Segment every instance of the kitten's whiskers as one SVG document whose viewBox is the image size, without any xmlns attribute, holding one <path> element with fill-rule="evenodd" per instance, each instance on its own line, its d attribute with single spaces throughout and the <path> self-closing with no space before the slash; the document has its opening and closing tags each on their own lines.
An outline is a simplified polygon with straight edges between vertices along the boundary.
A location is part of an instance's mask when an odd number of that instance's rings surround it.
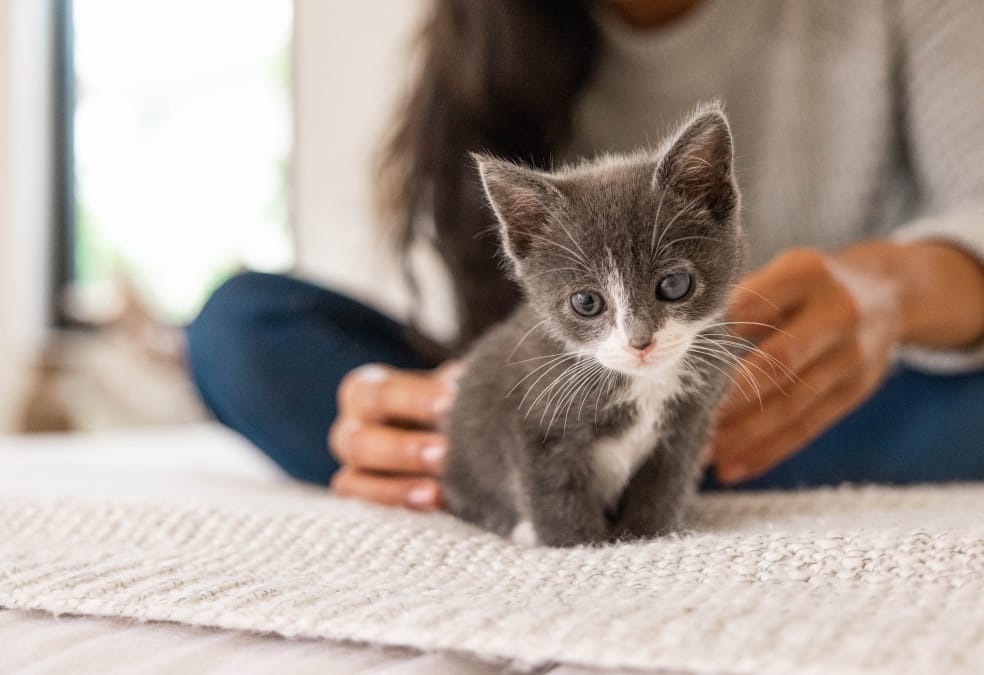
<svg viewBox="0 0 984 675">
<path fill-rule="evenodd" d="M 801 378 L 790 368 L 777 358 L 761 349 L 749 340 L 735 336 L 730 333 L 707 333 L 697 336 L 707 341 L 741 350 L 743 356 L 747 354 L 758 354 L 769 364 L 773 371 L 773 375 L 776 375 L 776 370 L 787 378 L 796 383 L 802 382 Z M 712 339 L 713 336 L 721 339 Z"/>
<path fill-rule="evenodd" d="M 680 210 L 674 216 L 662 231 L 656 245 L 656 250 L 662 250 L 661 244 L 666 233 L 679 218 L 685 214 L 689 214 L 697 204 L 703 200 L 704 196 L 698 196 L 693 199 Z M 655 253 L 652 257 L 656 257 Z"/>
<path fill-rule="evenodd" d="M 590 366 L 592 362 L 589 360 L 583 360 L 568 366 L 556 377 L 550 382 L 529 406 L 525 414 L 526 418 L 530 415 L 539 402 L 546 396 L 548 397 L 544 404 L 544 412 L 541 416 L 540 425 L 541 426 L 552 401 L 568 383 L 564 382 L 566 377 L 575 377 L 583 369 Z"/>
<path fill-rule="evenodd" d="M 791 338 L 794 336 L 774 325 L 760 322 L 736 321 L 726 321 L 724 322 L 718 322 L 706 325 L 706 328 L 721 327 L 727 328 L 727 326 L 738 325 L 750 325 L 769 329 Z"/>
<path fill-rule="evenodd" d="M 579 355 L 575 353 L 565 353 L 552 357 L 547 363 L 541 364 L 527 374 L 521 379 L 506 393 L 506 399 L 527 379 L 533 376 L 542 369 L 550 367 L 550 369 L 571 358 L 575 358 Z"/>
<path fill-rule="evenodd" d="M 581 254 L 582 259 L 586 261 L 590 258 L 581 246 L 559 218 L 551 218 L 552 222 L 556 223 L 560 227 L 571 242 L 578 250 Z"/>
<path fill-rule="evenodd" d="M 531 279 L 532 278 L 536 278 L 544 275 L 558 272 L 568 270 L 566 271 L 584 272 L 583 268 L 577 267 L 556 267 L 533 274 L 525 275 L 525 278 Z"/>
<path fill-rule="evenodd" d="M 666 190 L 662 190 L 660 196 L 660 198 L 658 202 L 656 214 L 653 223 L 650 250 L 650 258 L 655 257 L 654 253 L 656 245 L 656 234 L 658 230 L 659 221 L 661 210 L 666 193 Z"/>
<path fill-rule="evenodd" d="M 538 367 L 537 370 L 544 368 L 545 366 L 549 366 L 528 388 L 516 409 L 521 409 L 525 401 L 530 394 L 537 386 L 540 381 L 554 369 L 572 359 L 580 359 L 580 354 L 574 354 L 560 358 L 555 361 Z M 531 405 L 527 412 L 527 416 L 537 402 L 550 387 L 548 385 L 544 390 Z M 564 370 L 555 378 L 551 385 L 571 367 L 576 365 L 581 361 L 577 361 L 573 364 L 566 365 Z M 530 377 L 532 373 L 523 378 Z"/>
<path fill-rule="evenodd" d="M 701 363 L 714 369 L 726 377 L 733 384 L 746 400 L 750 402 L 752 400 L 744 389 L 727 370 L 706 359 L 715 358 L 730 366 L 734 366 L 734 362 L 727 358 L 728 355 L 712 350 L 705 350 L 701 348 L 695 348 L 687 353 L 684 359 L 693 358 Z M 748 374 L 743 374 L 747 382 L 751 382 L 754 387 L 754 381 L 748 379 Z"/>
<path fill-rule="evenodd" d="M 557 242 L 550 238 L 540 234 L 534 233 L 527 233 L 526 236 L 543 241 L 564 251 L 570 255 L 563 255 L 562 257 L 577 265 L 586 272 L 590 273 L 591 269 L 591 265 L 589 261 L 579 253 L 566 246 Z"/>
<path fill-rule="evenodd" d="M 564 422 L 564 429 L 566 433 L 570 411 L 577 396 L 582 390 L 590 391 L 591 387 L 604 368 L 600 363 L 596 363 L 594 367 L 588 370 L 581 376 L 579 385 L 570 392 L 566 398 L 566 407 L 563 400 L 558 405 L 554 415 L 558 414 L 561 407 L 565 407 Z M 548 429 L 553 425 L 553 416 Z M 580 415 L 576 420 L 580 421 Z"/>
<path fill-rule="evenodd" d="M 543 413 L 540 420 L 540 426 L 543 427 L 543 422 L 552 405 L 553 411 L 545 431 L 545 439 L 548 434 L 562 406 L 567 399 L 567 395 L 571 392 L 576 392 L 582 384 L 590 379 L 590 375 L 598 366 L 597 362 L 584 361 L 579 368 L 572 369 L 566 384 L 557 388 L 545 403 Z M 564 431 L 566 435 L 566 422 Z"/>
<path fill-rule="evenodd" d="M 781 308 L 774 303 L 762 294 L 749 288 L 740 284 L 734 283 L 736 284 L 731 284 L 731 288 L 735 288 L 747 292 L 756 296 L 761 299 L 777 312 L 781 312 Z"/>
<path fill-rule="evenodd" d="M 727 354 L 729 358 L 733 360 L 734 367 L 751 376 L 750 366 L 761 373 L 780 390 L 783 394 L 788 396 L 788 394 L 774 377 L 776 365 L 769 363 L 773 370 L 773 374 L 770 374 L 757 364 L 745 360 L 724 346 L 724 341 L 713 340 L 705 337 L 704 340 L 705 349 L 713 347 L 717 352 Z M 751 381 L 754 385 L 755 390 L 761 406 L 762 400 L 761 393 L 756 380 L 752 376 Z M 780 367 L 782 364 L 776 360 Z M 792 377 L 796 377 L 794 373 Z M 790 372 L 788 368 L 786 370 Z"/>
<path fill-rule="evenodd" d="M 524 334 L 514 347 L 507 357 L 506 360 L 508 363 L 522 344 L 534 331 L 545 323 L 547 319 L 544 319 L 536 324 L 528 331 Z"/>
<path fill-rule="evenodd" d="M 659 249 L 657 251 L 653 256 L 658 259 L 660 253 L 669 248 L 681 242 L 691 240 L 706 240 L 716 242 L 717 240 L 711 237 L 700 235 L 694 235 L 690 236 L 687 236 L 675 239 L 668 242 Z"/>
</svg>

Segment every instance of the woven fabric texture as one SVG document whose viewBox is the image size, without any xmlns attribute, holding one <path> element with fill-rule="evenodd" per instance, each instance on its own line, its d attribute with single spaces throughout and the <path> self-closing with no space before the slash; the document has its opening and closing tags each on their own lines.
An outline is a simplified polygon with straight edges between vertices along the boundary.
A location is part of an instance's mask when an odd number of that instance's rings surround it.
<svg viewBox="0 0 984 675">
<path fill-rule="evenodd" d="M 159 620 L 302 637 L 350 640 L 423 649 L 449 649 L 526 664 L 567 663 L 616 668 L 662 669 L 691 673 L 979 673 L 984 654 L 984 487 L 838 489 L 786 494 L 711 495 L 700 498 L 690 534 L 644 543 L 566 550 L 518 547 L 443 516 L 427 516 L 335 499 L 322 490 L 241 480 L 200 478 L 175 485 L 170 478 L 143 473 L 21 468 L 0 474 L 0 606 L 63 613 Z"/>
</svg>

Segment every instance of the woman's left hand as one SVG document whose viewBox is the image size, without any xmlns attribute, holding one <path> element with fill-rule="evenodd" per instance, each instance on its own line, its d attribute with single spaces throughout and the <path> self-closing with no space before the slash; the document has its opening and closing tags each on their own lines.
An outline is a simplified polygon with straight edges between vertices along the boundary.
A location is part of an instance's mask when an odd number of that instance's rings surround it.
<svg viewBox="0 0 984 675">
<path fill-rule="evenodd" d="M 868 398 L 885 378 L 892 349 L 901 337 L 901 292 L 898 283 L 879 266 L 888 243 L 874 242 L 854 247 L 835 257 L 807 248 L 782 254 L 741 282 L 728 316 L 737 337 L 754 342 L 758 349 L 745 355 L 731 374 L 736 385 L 722 408 L 711 454 L 719 479 L 729 484 L 759 475 L 803 447 Z"/>
</svg>

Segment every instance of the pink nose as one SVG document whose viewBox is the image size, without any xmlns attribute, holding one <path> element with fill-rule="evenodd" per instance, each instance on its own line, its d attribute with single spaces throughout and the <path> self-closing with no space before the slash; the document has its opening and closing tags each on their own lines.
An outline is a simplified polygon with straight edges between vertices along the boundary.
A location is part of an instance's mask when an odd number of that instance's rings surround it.
<svg viewBox="0 0 984 675">
<path fill-rule="evenodd" d="M 632 354 L 642 360 L 653 348 L 655 346 L 650 338 L 635 338 L 629 341 L 629 344 L 626 349 Z"/>
</svg>

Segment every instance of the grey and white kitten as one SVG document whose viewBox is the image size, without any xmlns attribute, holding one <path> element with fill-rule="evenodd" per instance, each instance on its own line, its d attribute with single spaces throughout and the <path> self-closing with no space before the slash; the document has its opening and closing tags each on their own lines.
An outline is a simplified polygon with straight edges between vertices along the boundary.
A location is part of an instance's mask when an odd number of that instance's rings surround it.
<svg viewBox="0 0 984 675">
<path fill-rule="evenodd" d="M 513 315 L 477 342 L 467 357 L 449 427 L 450 448 L 443 487 L 448 510 L 464 519 L 523 543 L 562 546 L 665 534 L 679 528 L 688 496 L 696 489 L 698 451 L 708 439 L 709 422 L 724 390 L 735 343 L 721 319 L 730 290 L 740 272 L 743 249 L 731 133 L 723 110 L 714 105 L 700 108 L 658 150 L 602 158 L 548 174 L 484 156 L 476 156 L 485 191 L 499 221 L 503 246 L 526 299 Z"/>
</svg>

